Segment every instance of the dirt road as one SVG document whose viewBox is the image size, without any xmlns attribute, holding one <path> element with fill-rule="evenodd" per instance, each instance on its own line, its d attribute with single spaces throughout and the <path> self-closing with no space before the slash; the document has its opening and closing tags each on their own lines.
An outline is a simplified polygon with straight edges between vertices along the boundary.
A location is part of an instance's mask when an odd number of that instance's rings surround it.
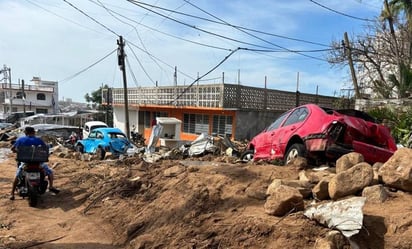
<svg viewBox="0 0 412 249">
<path fill-rule="evenodd" d="M 18 197 L 13 202 L 8 199 L 15 170 L 15 160 L 10 158 L 0 164 L 0 248 L 84 249 L 181 248 L 211 249 L 228 248 L 316 248 L 318 239 L 323 238 L 331 230 L 304 216 L 302 212 L 291 213 L 283 217 L 276 217 L 264 213 L 265 193 L 268 186 L 274 179 L 297 179 L 299 170 L 289 166 L 282 167 L 263 163 L 249 164 L 231 163 L 225 157 L 213 156 L 175 160 L 165 160 L 152 164 L 145 163 L 139 158 L 131 158 L 124 160 L 94 160 L 86 162 L 74 158 L 59 158 L 52 154 L 49 164 L 55 166 L 56 179 L 55 186 L 62 190 L 57 196 L 47 192 L 42 198 L 37 208 L 29 207 L 28 202 Z M 412 195 L 401 191 L 391 190 L 389 199 L 382 203 L 366 203 L 363 210 L 364 214 L 363 228 L 353 239 L 363 249 L 412 249 Z M 314 200 L 307 199 L 304 206 L 310 205 Z"/>
<path fill-rule="evenodd" d="M 84 193 L 79 189 L 74 188 L 70 183 L 71 173 L 65 170 L 63 172 L 56 169 L 56 181 L 55 186 L 61 188 L 61 192 L 57 195 L 47 191 L 40 200 L 37 208 L 29 207 L 27 199 L 23 199 L 17 195 L 14 201 L 9 200 L 11 185 L 16 169 L 14 160 L 11 158 L 0 164 L 0 172 L 2 172 L 0 179 L 0 248 L 57 248 L 66 249 L 79 248 L 90 249 L 94 248 L 109 249 L 119 248 L 113 245 L 114 240 L 113 236 L 115 233 L 112 226 L 97 216 L 91 215 L 83 215 L 82 210 L 82 205 L 85 200 Z M 66 169 L 80 165 L 76 162 L 72 161 L 67 162 L 73 165 L 65 165 Z"/>
</svg>

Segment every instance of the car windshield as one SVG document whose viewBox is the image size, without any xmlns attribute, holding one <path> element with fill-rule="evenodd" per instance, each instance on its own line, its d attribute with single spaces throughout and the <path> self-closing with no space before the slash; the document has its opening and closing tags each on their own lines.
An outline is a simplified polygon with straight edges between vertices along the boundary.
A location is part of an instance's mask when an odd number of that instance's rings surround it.
<svg viewBox="0 0 412 249">
<path fill-rule="evenodd" d="M 91 130 L 93 130 L 99 128 L 105 128 L 108 126 L 102 125 L 93 125 L 95 126 L 91 126 Z"/>
</svg>

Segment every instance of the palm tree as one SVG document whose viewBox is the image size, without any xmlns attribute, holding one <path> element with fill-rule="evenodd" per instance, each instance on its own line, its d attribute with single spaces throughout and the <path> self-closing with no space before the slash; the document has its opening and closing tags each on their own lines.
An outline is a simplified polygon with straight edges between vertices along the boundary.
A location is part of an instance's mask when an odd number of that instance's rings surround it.
<svg viewBox="0 0 412 249">
<path fill-rule="evenodd" d="M 384 9 L 382 10 L 381 17 L 384 22 L 386 21 L 388 24 L 393 43 L 398 69 L 398 77 L 395 76 L 395 74 L 391 74 L 387 79 L 398 88 L 398 97 L 402 98 L 408 96 L 411 89 L 412 91 L 412 84 L 410 81 L 410 76 L 412 73 L 411 65 L 412 51 L 412 43 L 410 42 L 412 37 L 412 0 L 391 0 L 389 3 L 388 0 L 384 0 Z M 406 54 L 409 56 L 402 56 L 406 53 L 402 50 L 401 52 L 402 46 L 399 44 L 403 43 L 402 38 L 398 39 L 396 34 L 395 27 L 395 22 L 398 22 L 400 17 L 403 13 L 405 16 L 407 39 L 406 43 L 409 43 L 409 50 Z"/>
</svg>

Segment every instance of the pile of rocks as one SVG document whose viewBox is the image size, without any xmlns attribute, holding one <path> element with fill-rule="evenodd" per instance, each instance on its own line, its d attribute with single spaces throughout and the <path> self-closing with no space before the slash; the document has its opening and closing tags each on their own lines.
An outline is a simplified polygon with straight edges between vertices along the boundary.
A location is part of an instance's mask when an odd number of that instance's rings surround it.
<svg viewBox="0 0 412 249">
<path fill-rule="evenodd" d="M 265 212 L 271 215 L 282 216 L 292 211 L 290 210 L 299 211 L 304 210 L 304 199 L 312 199 L 320 201 L 325 200 L 337 200 L 354 195 L 360 195 L 366 197 L 368 202 L 382 202 L 387 199 L 389 190 L 393 189 L 412 192 L 412 149 L 404 148 L 399 148 L 387 162 L 371 165 L 364 161 L 362 154 L 354 152 L 345 155 L 338 159 L 335 168 L 330 168 L 306 170 L 301 171 L 297 180 L 274 179 L 267 189 L 267 196 L 265 206 Z M 298 163 L 302 166 L 302 157 Z"/>
</svg>

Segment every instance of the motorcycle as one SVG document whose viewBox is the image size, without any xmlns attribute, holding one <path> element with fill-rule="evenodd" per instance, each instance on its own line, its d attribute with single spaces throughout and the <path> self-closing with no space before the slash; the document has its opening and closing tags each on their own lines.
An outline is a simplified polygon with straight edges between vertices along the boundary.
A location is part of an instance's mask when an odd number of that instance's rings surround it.
<svg viewBox="0 0 412 249">
<path fill-rule="evenodd" d="M 16 160 L 20 162 L 21 171 L 17 178 L 18 180 L 16 188 L 18 195 L 24 198 L 28 196 L 29 206 L 33 207 L 37 206 L 39 196 L 45 193 L 48 186 L 48 182 L 45 178 L 45 173 L 43 168 L 41 164 L 48 161 L 49 151 L 49 146 L 22 146 L 18 148 Z"/>
<path fill-rule="evenodd" d="M 23 163 L 21 174 L 18 177 L 18 183 L 16 187 L 17 192 L 19 196 L 24 197 L 22 198 L 28 197 L 29 206 L 33 207 L 37 206 L 38 201 L 38 197 L 46 192 L 48 186 L 48 182 L 45 178 L 45 175 L 42 168 L 40 163 Z"/>
<path fill-rule="evenodd" d="M 139 133 L 134 131 L 131 131 L 131 136 L 132 142 L 138 146 L 145 146 L 145 139 L 142 134 Z"/>
<path fill-rule="evenodd" d="M 77 141 L 80 140 L 79 136 L 74 132 L 72 132 L 68 139 L 67 138 L 64 142 L 64 146 L 68 148 L 74 149 L 74 146 Z"/>
</svg>

